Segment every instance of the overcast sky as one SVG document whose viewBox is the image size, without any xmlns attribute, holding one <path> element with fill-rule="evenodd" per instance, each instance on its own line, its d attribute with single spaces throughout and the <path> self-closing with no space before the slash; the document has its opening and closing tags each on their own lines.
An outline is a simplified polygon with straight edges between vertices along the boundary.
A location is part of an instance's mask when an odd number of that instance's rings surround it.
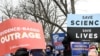
<svg viewBox="0 0 100 56">
<path fill-rule="evenodd" d="M 76 4 L 75 2 L 76 13 L 80 14 L 81 12 L 81 14 L 84 13 L 100 13 L 100 9 L 99 4 L 100 6 L 100 0 L 77 0 Z M 18 1 L 20 0 L 6 0 L 10 2 L 12 1 L 13 5 L 13 6 L 17 6 L 18 5 Z M 3 0 L 3 1 L 4 1 L 5 0 Z"/>
<path fill-rule="evenodd" d="M 100 0 L 77 0 L 77 2 L 75 3 L 75 8 L 76 8 L 76 14 L 91 14 L 91 13 L 100 13 L 100 8 L 99 5 L 100 5 Z M 8 2 L 11 2 L 12 1 L 12 4 L 14 7 L 17 6 L 20 3 L 18 2 L 19 0 L 7 0 Z M 2 0 L 3 2 L 5 2 L 5 0 Z M 0 12 L 0 14 L 2 13 Z M 0 0 L 1 1 L 1 0 Z M 1 16 L 1 15 L 0 16 Z"/>
<path fill-rule="evenodd" d="M 100 9 L 99 4 L 100 6 L 100 0 L 80 0 L 78 2 L 77 0 L 75 7 L 76 9 L 76 13 L 81 14 L 87 14 L 96 13 L 100 13 Z"/>
</svg>

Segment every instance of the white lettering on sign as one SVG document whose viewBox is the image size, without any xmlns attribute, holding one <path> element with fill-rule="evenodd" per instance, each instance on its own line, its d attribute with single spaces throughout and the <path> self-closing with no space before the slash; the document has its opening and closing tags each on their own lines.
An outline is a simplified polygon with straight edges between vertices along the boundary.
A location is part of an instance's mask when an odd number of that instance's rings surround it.
<svg viewBox="0 0 100 56">
<path fill-rule="evenodd" d="M 97 39 L 98 38 L 98 34 L 96 33 L 76 33 L 76 38 L 83 38 L 88 39 L 86 38 L 93 39 Z"/>
<path fill-rule="evenodd" d="M 14 27 L 6 29 L 4 31 L 0 31 L 0 36 L 5 35 L 3 34 L 7 34 L 11 32 L 22 31 L 31 31 L 36 32 L 40 32 L 40 30 L 36 28 L 26 27 Z"/>
<path fill-rule="evenodd" d="M 19 33 L 21 32 L 14 32 L 16 33 L 12 33 L 4 36 L 0 38 L 0 43 L 5 44 L 3 43 L 10 42 L 12 40 L 14 40 L 26 38 L 30 38 L 37 39 L 41 39 L 40 33 L 30 32 L 25 32 Z"/>
</svg>

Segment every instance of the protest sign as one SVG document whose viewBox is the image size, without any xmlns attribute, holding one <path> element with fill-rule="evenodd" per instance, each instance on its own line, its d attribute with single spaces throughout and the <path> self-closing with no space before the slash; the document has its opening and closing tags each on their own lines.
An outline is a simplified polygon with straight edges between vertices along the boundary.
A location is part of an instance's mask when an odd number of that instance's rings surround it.
<svg viewBox="0 0 100 56">
<path fill-rule="evenodd" d="M 56 50 L 64 50 L 64 46 L 63 46 L 62 42 L 65 36 L 65 33 L 55 33 L 57 34 L 52 34 L 52 38 L 53 46 L 54 46 Z"/>
<path fill-rule="evenodd" d="M 42 26 L 41 24 L 25 20 L 19 19 L 9 19 L 5 21 L 0 24 L 0 51 L 1 49 L 0 55 L 3 54 L 1 55 L 8 53 L 12 53 L 16 51 L 16 49 L 23 47 L 30 49 L 45 49 L 46 47 L 44 36 Z"/>
<path fill-rule="evenodd" d="M 96 42 L 100 42 L 99 40 L 100 40 L 99 36 L 100 38 L 100 32 L 99 34 L 100 30 L 100 19 L 99 21 L 100 17 L 100 14 L 69 14 L 68 16 L 67 23 L 67 27 L 68 27 L 67 31 L 69 35 L 69 37 L 70 37 L 72 41 L 80 41 L 93 42 L 91 41 Z"/>
</svg>

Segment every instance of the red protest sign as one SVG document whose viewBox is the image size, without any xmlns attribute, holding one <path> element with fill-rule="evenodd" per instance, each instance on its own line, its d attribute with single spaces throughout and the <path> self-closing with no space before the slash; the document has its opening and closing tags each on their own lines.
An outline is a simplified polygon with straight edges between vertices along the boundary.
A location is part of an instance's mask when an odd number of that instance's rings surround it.
<svg viewBox="0 0 100 56">
<path fill-rule="evenodd" d="M 15 52 L 16 50 L 17 49 L 21 47 L 24 47 L 30 49 L 45 49 L 46 48 L 45 45 L 45 41 L 43 32 L 42 27 L 42 25 L 41 24 L 29 21 L 18 19 L 11 19 L 7 20 L 0 24 L 0 50 L 3 52 L 0 52 L 0 54 L 2 54 L 3 56 L 3 54 Z"/>
</svg>

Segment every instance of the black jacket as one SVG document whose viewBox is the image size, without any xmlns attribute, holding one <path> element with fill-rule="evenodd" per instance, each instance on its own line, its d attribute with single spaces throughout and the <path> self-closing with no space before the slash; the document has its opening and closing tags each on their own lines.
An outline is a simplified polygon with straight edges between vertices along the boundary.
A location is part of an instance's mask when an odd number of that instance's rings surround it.
<svg viewBox="0 0 100 56">
<path fill-rule="evenodd" d="M 67 37 L 66 35 L 64 39 L 62 42 L 62 43 L 64 46 L 65 47 L 64 52 L 64 56 L 71 56 L 71 49 L 70 44 L 71 40 L 68 34 L 67 33 Z"/>
</svg>

